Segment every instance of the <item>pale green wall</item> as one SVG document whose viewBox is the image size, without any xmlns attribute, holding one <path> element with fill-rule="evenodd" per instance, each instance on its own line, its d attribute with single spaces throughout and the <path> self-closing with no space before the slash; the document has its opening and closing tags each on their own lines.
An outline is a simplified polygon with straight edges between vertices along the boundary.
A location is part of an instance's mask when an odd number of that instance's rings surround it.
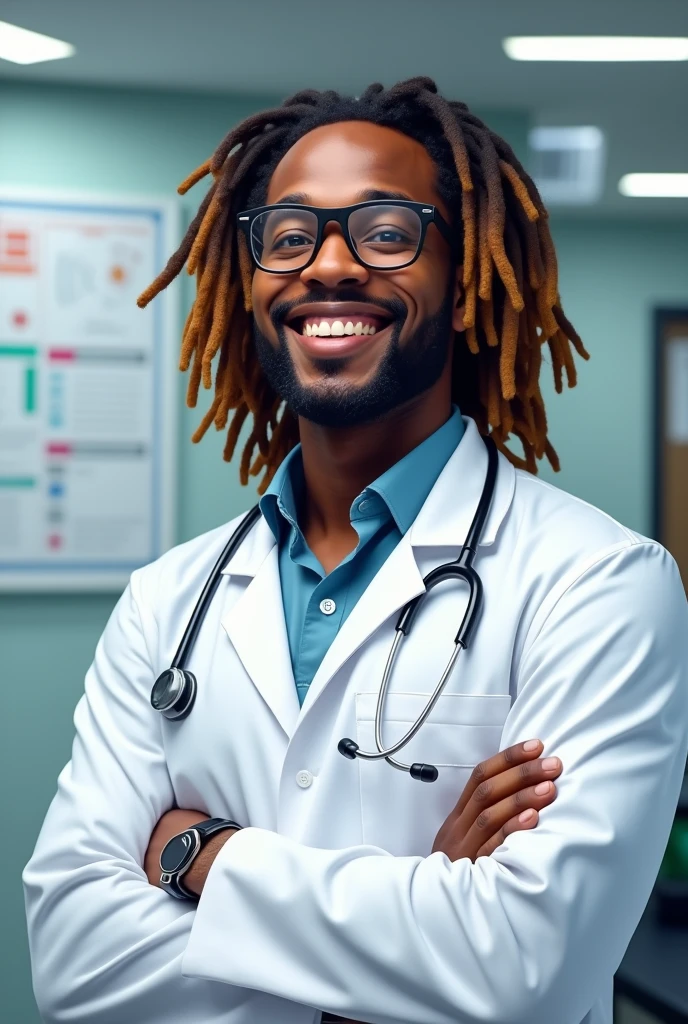
<svg viewBox="0 0 688 1024">
<path fill-rule="evenodd" d="M 550 403 L 551 434 L 565 467 L 557 482 L 611 512 L 632 527 L 649 531 L 650 417 L 650 356 L 649 311 L 653 302 L 688 303 L 688 248 L 682 227 L 556 223 L 555 230 L 562 269 L 562 293 L 567 313 L 579 329 L 595 359 L 581 370 L 581 386 Z M 4 709 L 1 750 L 2 821 L 11 825 L 6 830 L 2 873 L 0 982 L 4 1018 L 15 1024 L 31 1024 L 38 1019 L 31 996 L 20 873 L 29 856 L 60 772 L 70 755 L 73 710 L 83 688 L 83 677 L 114 599 L 114 596 L 0 597 L 0 684 Z M 269 99 L 19 86 L 0 82 L 0 183 L 171 194 L 187 173 L 207 156 L 232 124 L 253 110 L 269 105 Z M 238 486 L 236 468 L 221 462 L 221 437 L 209 435 L 199 447 L 188 443 L 199 414 L 186 410 L 182 416 L 178 446 L 179 486 L 177 539 L 183 540 L 228 519 L 250 503 L 252 496 Z M 491 125 L 523 153 L 527 122 L 525 115 L 486 115 Z M 198 201 L 203 185 L 184 200 L 187 213 Z"/>
<path fill-rule="evenodd" d="M 69 758 L 73 733 L 72 717 L 96 643 L 116 598 L 112 595 L 50 597 L 0 596 L 0 685 L 5 706 L 0 753 L 3 784 L 0 820 L 13 823 L 2 861 L 0 988 L 3 994 L 2 1018 L 17 1024 L 33 1024 L 38 1018 L 31 990 L 20 874 L 30 855 L 61 769 Z M 0 184 L 175 195 L 176 185 L 209 155 L 232 125 L 255 110 L 272 105 L 272 98 L 250 98 L 16 86 L 0 82 Z M 188 443 L 199 413 L 185 409 L 180 419 L 178 448 L 178 540 L 187 538 L 237 514 L 251 499 L 236 482 L 236 471 L 222 462 L 220 436 L 209 436 L 201 446 Z M 182 203 L 186 215 L 205 193 L 201 184 Z M 179 378 L 179 401 L 182 408 L 184 380 Z M 176 362 L 176 350 L 168 355 Z"/>
<path fill-rule="evenodd" d="M 542 477 L 600 507 L 632 529 L 650 535 L 652 531 L 653 358 L 652 311 L 655 306 L 688 307 L 688 221 L 648 223 L 560 220 L 553 216 L 553 234 L 559 257 L 562 303 L 592 357 L 588 363 L 577 359 L 580 380 L 576 388 L 555 395 L 548 370 L 544 392 L 551 426 L 550 435 L 562 462 L 559 475 L 543 468 Z"/>
</svg>

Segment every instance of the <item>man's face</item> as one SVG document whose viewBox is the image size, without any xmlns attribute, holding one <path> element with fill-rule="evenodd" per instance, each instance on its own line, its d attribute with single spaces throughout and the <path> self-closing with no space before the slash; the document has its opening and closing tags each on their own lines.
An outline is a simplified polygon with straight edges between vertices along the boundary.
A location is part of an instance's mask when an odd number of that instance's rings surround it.
<svg viewBox="0 0 688 1024">
<path fill-rule="evenodd" d="M 252 289 L 255 340 L 259 359 L 270 383 L 296 414 L 323 425 L 340 426 L 371 422 L 428 390 L 450 369 L 453 331 L 463 329 L 460 276 L 451 260 L 449 247 L 434 223 L 428 227 L 422 251 L 415 263 L 395 271 L 367 269 L 355 260 L 337 223 L 331 222 L 325 229 L 322 246 L 313 264 L 298 273 L 279 275 L 255 270 Z M 402 198 L 437 206 L 446 220 L 450 216 L 436 189 L 436 169 L 424 146 L 400 132 L 366 122 L 343 122 L 313 130 L 300 139 L 284 156 L 273 173 L 265 203 L 298 202 L 311 206 L 334 207 L 351 205 L 371 198 Z M 314 325 L 338 321 L 375 332 L 340 336 L 311 335 Z"/>
</svg>

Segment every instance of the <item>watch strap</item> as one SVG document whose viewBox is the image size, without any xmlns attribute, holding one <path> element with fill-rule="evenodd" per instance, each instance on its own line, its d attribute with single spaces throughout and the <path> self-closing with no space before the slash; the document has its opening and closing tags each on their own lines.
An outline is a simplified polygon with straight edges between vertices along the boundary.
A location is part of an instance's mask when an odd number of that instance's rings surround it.
<svg viewBox="0 0 688 1024">
<path fill-rule="evenodd" d="M 218 832 L 230 828 L 239 830 L 243 827 L 236 822 L 230 819 L 216 818 L 207 819 L 188 827 L 191 829 L 195 829 L 201 837 L 201 849 L 207 839 Z"/>
</svg>

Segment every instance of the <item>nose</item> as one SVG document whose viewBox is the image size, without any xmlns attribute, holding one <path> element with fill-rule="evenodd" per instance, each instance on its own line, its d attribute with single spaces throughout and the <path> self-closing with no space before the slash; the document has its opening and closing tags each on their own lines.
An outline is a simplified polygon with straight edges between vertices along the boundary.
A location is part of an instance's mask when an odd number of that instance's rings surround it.
<svg viewBox="0 0 688 1024">
<path fill-rule="evenodd" d="M 369 272 L 364 266 L 355 260 L 349 248 L 339 225 L 333 222 L 325 226 L 321 247 L 313 263 L 302 271 L 300 276 L 303 284 L 311 287 L 319 285 L 327 289 L 332 289 L 345 284 L 364 284 L 369 279 Z"/>
</svg>

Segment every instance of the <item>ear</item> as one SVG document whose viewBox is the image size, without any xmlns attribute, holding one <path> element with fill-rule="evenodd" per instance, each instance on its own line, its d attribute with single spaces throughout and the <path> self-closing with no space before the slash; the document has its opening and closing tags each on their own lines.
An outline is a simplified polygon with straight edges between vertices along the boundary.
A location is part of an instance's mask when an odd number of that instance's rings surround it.
<svg viewBox="0 0 688 1024">
<path fill-rule="evenodd" d="M 452 322 L 453 328 L 456 332 L 463 332 L 465 329 L 464 324 L 465 302 L 465 290 L 463 284 L 463 264 L 457 267 L 454 283 L 453 308 Z"/>
</svg>

